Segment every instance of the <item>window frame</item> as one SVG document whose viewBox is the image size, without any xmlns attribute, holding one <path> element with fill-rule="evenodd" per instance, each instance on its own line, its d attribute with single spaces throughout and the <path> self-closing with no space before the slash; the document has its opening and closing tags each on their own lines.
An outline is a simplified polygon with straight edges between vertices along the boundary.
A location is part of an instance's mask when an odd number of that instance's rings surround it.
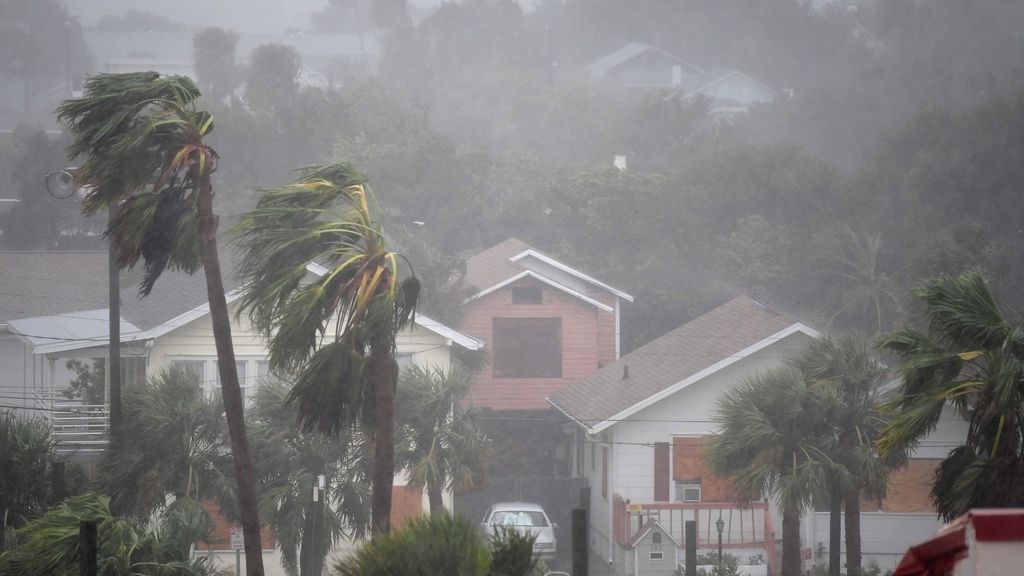
<svg viewBox="0 0 1024 576">
<path fill-rule="evenodd" d="M 493 351 L 491 365 L 492 377 L 498 379 L 562 379 L 564 374 L 563 331 L 563 319 L 559 317 L 533 317 L 519 318 L 497 317 L 492 319 L 492 343 Z M 553 354 L 546 362 L 512 362 L 517 354 L 510 349 L 519 348 L 519 354 L 523 354 L 522 348 L 534 347 L 525 353 L 541 351 Z M 535 359 L 541 356 L 534 354 Z M 505 354 L 511 355 L 506 359 Z M 557 341 L 557 346 L 552 345 Z"/>
</svg>

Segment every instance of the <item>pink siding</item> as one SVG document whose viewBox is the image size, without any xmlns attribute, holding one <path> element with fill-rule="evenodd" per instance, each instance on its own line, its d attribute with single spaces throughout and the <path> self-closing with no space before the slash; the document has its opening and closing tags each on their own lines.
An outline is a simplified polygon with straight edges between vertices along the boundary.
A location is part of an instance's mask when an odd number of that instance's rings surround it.
<svg viewBox="0 0 1024 576">
<path fill-rule="evenodd" d="M 493 318 L 547 318 L 558 317 L 562 319 L 562 378 L 494 378 L 490 361 L 477 377 L 470 395 L 471 402 L 477 407 L 508 410 L 547 409 L 546 398 L 554 392 L 595 372 L 602 363 L 606 364 L 614 360 L 614 312 L 602 312 L 592 305 L 554 288 L 541 284 L 543 291 L 542 303 L 533 305 L 513 304 L 510 285 L 466 305 L 460 330 L 484 341 L 489 354 L 493 353 Z M 530 279 L 524 279 L 514 285 L 528 285 L 537 281 Z M 614 296 L 608 304 L 614 306 Z"/>
</svg>

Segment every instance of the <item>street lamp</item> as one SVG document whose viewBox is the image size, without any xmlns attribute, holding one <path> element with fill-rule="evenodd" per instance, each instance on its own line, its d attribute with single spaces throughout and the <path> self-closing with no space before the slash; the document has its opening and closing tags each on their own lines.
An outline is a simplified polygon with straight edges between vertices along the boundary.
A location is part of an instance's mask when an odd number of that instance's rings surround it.
<svg viewBox="0 0 1024 576">
<path fill-rule="evenodd" d="M 722 536 L 724 528 L 725 523 L 721 516 L 721 509 L 719 512 L 719 517 L 715 523 L 717 531 L 718 537 L 718 558 L 719 564 L 721 564 L 723 555 L 722 550 Z"/>
<path fill-rule="evenodd" d="M 121 382 L 119 268 L 113 243 L 108 239 L 108 257 L 109 357 L 107 371 L 109 376 L 110 428 L 111 441 L 116 446 L 120 439 L 121 425 Z M 48 193 L 55 198 L 62 200 L 68 199 L 77 194 L 81 196 L 85 188 L 78 187 L 75 181 L 75 171 L 78 167 L 69 167 L 46 174 L 44 182 Z M 108 225 L 113 219 L 115 212 L 112 206 L 108 212 Z"/>
</svg>

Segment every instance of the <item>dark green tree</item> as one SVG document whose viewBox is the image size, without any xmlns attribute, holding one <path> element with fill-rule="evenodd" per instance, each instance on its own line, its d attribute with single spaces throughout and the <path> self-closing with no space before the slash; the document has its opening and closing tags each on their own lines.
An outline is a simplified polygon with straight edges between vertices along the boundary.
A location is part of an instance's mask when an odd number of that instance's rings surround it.
<svg viewBox="0 0 1024 576">
<path fill-rule="evenodd" d="M 241 217 L 235 230 L 242 253 L 240 273 L 250 286 L 241 303 L 255 326 L 269 338 L 269 363 L 274 372 L 297 374 L 288 400 L 295 405 L 304 429 L 330 434 L 361 425 L 374 432 L 372 527 L 374 536 L 388 533 L 394 472 L 394 391 L 398 374 L 395 358 L 395 335 L 412 320 L 420 288 L 415 276 L 399 281 L 399 255 L 390 250 L 380 225 L 376 206 L 363 176 L 346 164 L 309 168 L 295 183 L 264 192 L 254 209 Z M 322 269 L 323 275 L 310 282 L 306 282 L 310 267 Z"/>
<path fill-rule="evenodd" d="M 827 493 L 828 470 L 832 466 L 826 450 L 829 434 L 829 402 L 826 395 L 812 386 L 797 368 L 785 367 L 754 375 L 720 398 L 715 418 L 722 432 L 711 439 L 705 459 L 715 473 L 728 478 L 738 497 L 750 500 L 776 498 L 782 510 L 783 547 L 781 576 L 799 576 L 801 572 L 800 545 L 800 515 L 807 506 Z"/>
<path fill-rule="evenodd" d="M 322 574 L 328 553 L 340 539 L 365 537 L 370 525 L 370 492 L 368 488 L 372 472 L 369 438 L 357 429 L 347 429 L 334 438 L 295 427 L 297 415 L 294 405 L 286 403 L 290 388 L 281 380 L 271 379 L 261 383 L 249 415 L 260 486 L 261 515 L 272 529 L 286 569 L 293 576 L 318 576 Z M 322 474 L 325 485 L 320 489 L 318 478 Z"/>
<path fill-rule="evenodd" d="M 94 75 L 86 82 L 84 97 L 65 101 L 58 110 L 58 117 L 74 137 L 68 153 L 82 161 L 74 176 L 78 184 L 92 187 L 83 205 L 86 213 L 113 208 L 117 211 L 106 232 L 122 268 L 131 268 L 141 260 L 145 262 L 145 272 L 139 292 L 146 296 L 165 269 L 176 269 L 192 275 L 201 265 L 205 276 L 223 399 L 234 463 L 237 494 L 245 543 L 247 573 L 254 576 L 263 574 L 262 549 L 253 472 L 243 416 L 243 405 L 232 344 L 231 329 L 218 253 L 217 236 L 219 217 L 214 213 L 212 175 L 217 166 L 218 154 L 204 141 L 213 128 L 213 116 L 195 106 L 200 93 L 192 80 L 184 77 L 163 77 L 154 72 Z"/>
<path fill-rule="evenodd" d="M 954 449 L 939 465 L 932 489 L 932 497 L 940 516 L 948 521 L 976 507 L 1011 507 L 1024 505 L 1024 487 L 1019 479 L 1024 470 L 1024 329 L 1000 309 L 982 273 L 974 271 L 957 276 L 940 276 L 923 281 L 912 293 L 924 312 L 925 330 L 909 327 L 884 337 L 882 348 L 902 358 L 903 382 L 899 397 L 891 403 L 893 417 L 876 444 L 883 455 L 914 446 L 937 425 L 944 409 L 949 406 L 970 423 L 964 445 Z"/>
<path fill-rule="evenodd" d="M 490 442 L 477 425 L 475 411 L 463 407 L 473 378 L 457 362 L 447 369 L 413 366 L 403 369 L 400 375 L 396 401 L 396 418 L 403 441 L 397 442 L 396 467 L 408 471 L 409 485 L 422 488 L 427 491 L 431 514 L 444 514 L 442 495 L 445 490 L 457 492 L 469 490 L 482 481 L 491 455 Z"/>
</svg>

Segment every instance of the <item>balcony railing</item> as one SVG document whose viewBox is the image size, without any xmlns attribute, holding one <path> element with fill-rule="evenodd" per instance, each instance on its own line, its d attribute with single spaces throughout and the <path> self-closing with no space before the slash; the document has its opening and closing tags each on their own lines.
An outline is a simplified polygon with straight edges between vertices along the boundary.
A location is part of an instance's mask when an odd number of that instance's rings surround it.
<svg viewBox="0 0 1024 576">
<path fill-rule="evenodd" d="M 62 394 L 47 391 L 34 393 L 33 408 L 49 419 L 55 442 L 57 453 L 66 455 L 96 453 L 101 452 L 107 447 L 109 438 L 109 407 L 105 404 L 85 404 L 65 398 Z"/>
<path fill-rule="evenodd" d="M 764 502 L 743 504 L 731 502 L 659 502 L 637 503 L 627 502 L 615 493 L 613 500 L 613 536 L 615 541 L 628 551 L 633 545 L 633 541 L 643 527 L 653 520 L 658 522 L 681 546 L 685 546 L 684 530 L 686 521 L 695 521 L 697 530 L 697 549 L 705 551 L 718 550 L 718 534 L 716 523 L 719 518 L 723 520 L 722 545 L 723 550 L 742 551 L 762 551 L 770 572 L 774 574 L 775 560 L 775 538 L 771 512 L 768 504 Z"/>
</svg>

